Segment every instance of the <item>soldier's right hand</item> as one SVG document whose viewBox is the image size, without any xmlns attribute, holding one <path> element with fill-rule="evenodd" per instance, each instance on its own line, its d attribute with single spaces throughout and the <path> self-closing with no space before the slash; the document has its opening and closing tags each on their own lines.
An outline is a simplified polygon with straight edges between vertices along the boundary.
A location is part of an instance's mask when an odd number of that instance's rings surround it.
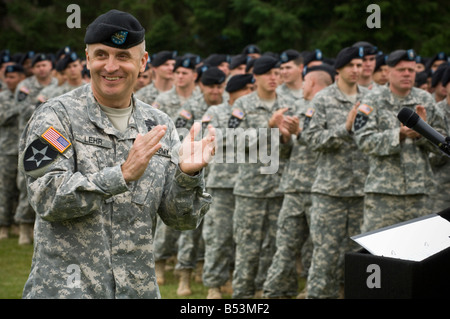
<svg viewBox="0 0 450 319">
<path fill-rule="evenodd" d="M 160 140 L 165 135 L 167 127 L 164 125 L 158 125 L 144 135 L 138 134 L 134 143 L 130 150 L 128 157 L 121 167 L 124 180 L 127 182 L 138 180 L 144 173 L 152 156 L 161 148 Z"/>
</svg>

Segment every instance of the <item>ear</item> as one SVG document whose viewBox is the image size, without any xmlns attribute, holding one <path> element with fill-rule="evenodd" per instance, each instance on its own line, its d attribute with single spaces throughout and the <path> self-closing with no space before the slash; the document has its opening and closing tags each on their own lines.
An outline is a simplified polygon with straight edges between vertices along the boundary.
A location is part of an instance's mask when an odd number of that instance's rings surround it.
<svg viewBox="0 0 450 319">
<path fill-rule="evenodd" d="M 89 71 L 90 69 L 90 60 L 88 52 L 88 51 L 87 47 L 85 50 L 86 60 L 86 67 Z"/>
<path fill-rule="evenodd" d="M 146 51 L 141 59 L 141 63 L 140 72 L 144 72 L 146 67 L 146 64 L 148 60 L 148 52 Z"/>
</svg>

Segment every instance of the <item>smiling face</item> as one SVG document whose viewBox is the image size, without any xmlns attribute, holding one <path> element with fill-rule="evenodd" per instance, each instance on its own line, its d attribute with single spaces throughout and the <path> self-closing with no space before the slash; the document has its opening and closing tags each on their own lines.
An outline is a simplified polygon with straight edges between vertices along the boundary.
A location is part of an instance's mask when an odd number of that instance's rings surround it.
<svg viewBox="0 0 450 319">
<path fill-rule="evenodd" d="M 86 50 L 87 66 L 91 74 L 91 84 L 94 95 L 100 104 L 111 107 L 118 108 L 124 108 L 129 106 L 131 96 L 138 77 L 139 73 L 144 71 L 148 55 L 145 51 L 145 43 L 126 49 L 121 49 L 115 48 L 101 44 L 92 44 L 88 46 Z"/>
</svg>

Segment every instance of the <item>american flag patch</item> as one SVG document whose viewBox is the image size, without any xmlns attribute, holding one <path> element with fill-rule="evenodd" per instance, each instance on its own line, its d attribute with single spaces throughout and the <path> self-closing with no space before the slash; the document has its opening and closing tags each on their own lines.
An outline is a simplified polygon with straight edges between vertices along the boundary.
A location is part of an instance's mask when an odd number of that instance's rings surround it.
<svg viewBox="0 0 450 319">
<path fill-rule="evenodd" d="M 314 109 L 312 108 L 308 108 L 305 114 L 305 116 L 310 117 L 312 117 L 314 113 Z"/>
<path fill-rule="evenodd" d="M 240 119 L 242 119 L 244 117 L 244 113 L 238 109 L 234 109 L 236 110 L 233 110 L 232 115 L 237 118 Z"/>
<path fill-rule="evenodd" d="M 192 114 L 186 110 L 183 109 L 180 113 L 181 116 L 189 120 L 192 118 Z"/>
<path fill-rule="evenodd" d="M 202 122 L 210 122 L 212 118 L 212 116 L 206 114 L 206 116 L 205 114 L 202 118 Z"/>
<path fill-rule="evenodd" d="M 366 104 L 363 104 L 359 106 L 358 110 L 367 115 L 368 115 L 372 112 L 373 108 L 370 106 Z"/>
<path fill-rule="evenodd" d="M 63 153 L 71 144 L 69 141 L 56 130 L 51 126 L 40 136 L 43 138 L 54 147 L 61 153 Z"/>
</svg>

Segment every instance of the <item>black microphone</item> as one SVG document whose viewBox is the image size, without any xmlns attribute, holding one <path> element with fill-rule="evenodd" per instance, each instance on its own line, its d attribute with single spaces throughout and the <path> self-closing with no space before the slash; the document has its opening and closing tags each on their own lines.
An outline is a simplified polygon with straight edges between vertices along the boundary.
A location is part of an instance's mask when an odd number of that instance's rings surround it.
<svg viewBox="0 0 450 319">
<path fill-rule="evenodd" d="M 450 146 L 447 142 L 445 137 L 443 136 L 421 119 L 419 115 L 412 110 L 408 108 L 402 108 L 397 116 L 401 123 L 417 132 L 437 146 L 445 153 L 450 156 Z"/>
</svg>

